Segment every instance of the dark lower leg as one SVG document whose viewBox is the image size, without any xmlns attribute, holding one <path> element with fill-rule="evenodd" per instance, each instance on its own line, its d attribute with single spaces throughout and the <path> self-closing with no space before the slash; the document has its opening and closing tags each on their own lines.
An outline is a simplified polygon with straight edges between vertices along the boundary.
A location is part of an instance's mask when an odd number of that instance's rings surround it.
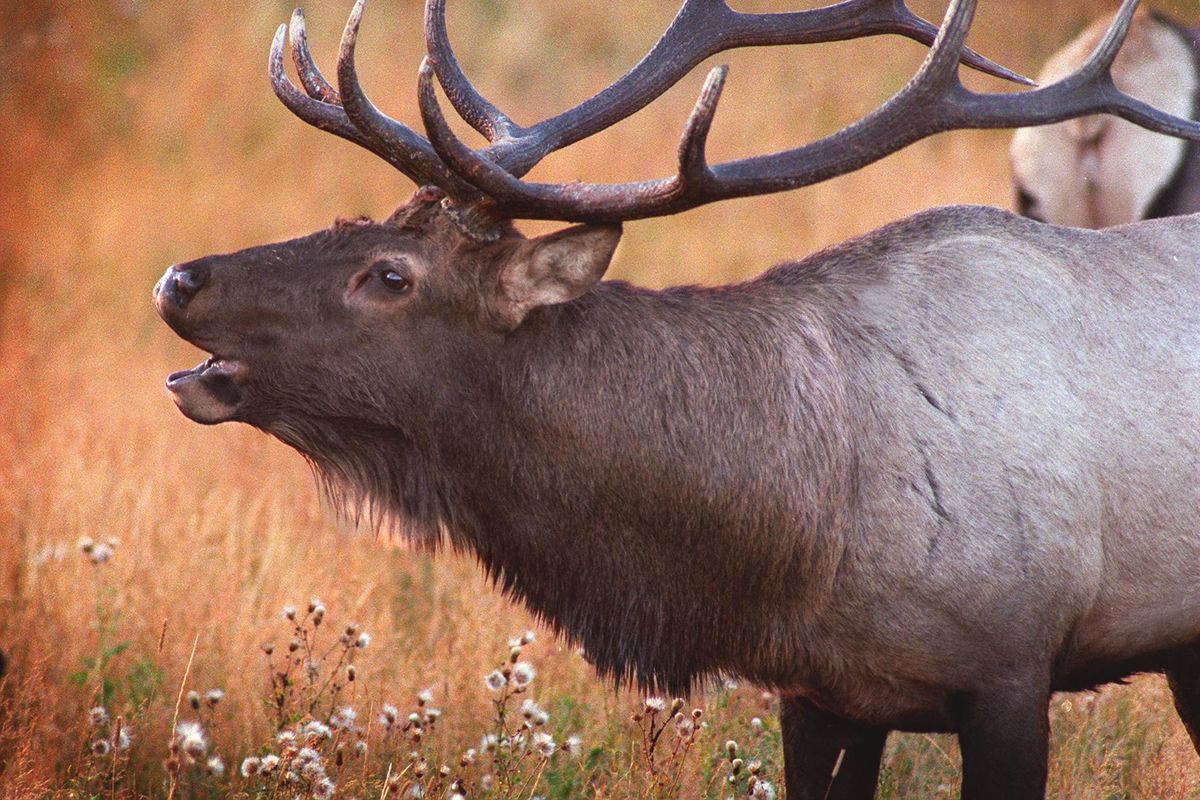
<svg viewBox="0 0 1200 800">
<path fill-rule="evenodd" d="M 1195 646 L 1181 652 L 1177 658 L 1173 660 L 1166 672 L 1169 685 L 1173 693 L 1176 709 L 1187 730 L 1198 753 L 1200 753 L 1200 646 Z"/>
<path fill-rule="evenodd" d="M 788 800 L 871 800 L 875 794 L 881 758 L 887 731 L 856 724 L 821 711 L 802 698 L 783 699 L 781 715 Z"/>
<path fill-rule="evenodd" d="M 1008 686 L 975 693 L 961 701 L 959 737 L 963 761 L 963 800 L 1043 800 L 1046 785 L 1049 729 L 1048 716 L 1048 687 L 1036 686 Z"/>
</svg>

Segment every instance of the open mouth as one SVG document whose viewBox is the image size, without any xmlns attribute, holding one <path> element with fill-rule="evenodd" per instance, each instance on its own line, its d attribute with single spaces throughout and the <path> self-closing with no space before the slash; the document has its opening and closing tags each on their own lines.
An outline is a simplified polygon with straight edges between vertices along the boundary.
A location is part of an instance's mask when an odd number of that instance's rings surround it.
<svg viewBox="0 0 1200 800">
<path fill-rule="evenodd" d="M 204 424 L 215 424 L 236 419 L 243 393 L 241 388 L 245 378 L 246 370 L 245 365 L 238 361 L 212 356 L 194 368 L 173 373 L 166 379 L 166 387 L 182 413 L 194 421 Z"/>
</svg>

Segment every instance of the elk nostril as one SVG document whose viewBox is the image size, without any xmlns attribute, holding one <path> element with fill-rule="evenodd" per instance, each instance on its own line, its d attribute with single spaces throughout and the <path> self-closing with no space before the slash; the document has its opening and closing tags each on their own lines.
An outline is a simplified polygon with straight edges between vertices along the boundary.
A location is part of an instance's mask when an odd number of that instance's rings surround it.
<svg viewBox="0 0 1200 800">
<path fill-rule="evenodd" d="M 177 270 L 175 276 L 175 281 L 179 289 L 189 297 L 194 295 L 205 284 L 207 277 L 206 273 L 193 269 Z"/>
</svg>

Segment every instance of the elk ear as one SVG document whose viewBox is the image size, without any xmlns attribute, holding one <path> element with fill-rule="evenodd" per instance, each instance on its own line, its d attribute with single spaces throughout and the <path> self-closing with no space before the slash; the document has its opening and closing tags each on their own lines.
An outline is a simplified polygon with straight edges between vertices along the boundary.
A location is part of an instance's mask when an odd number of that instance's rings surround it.
<svg viewBox="0 0 1200 800">
<path fill-rule="evenodd" d="M 530 310 L 539 306 L 565 303 L 582 295 L 598 282 L 608 267 L 621 236 L 621 225 L 578 225 L 550 234 L 521 242 L 512 252 L 500 271 L 497 309 L 505 323 L 513 328 L 520 324 Z"/>
</svg>

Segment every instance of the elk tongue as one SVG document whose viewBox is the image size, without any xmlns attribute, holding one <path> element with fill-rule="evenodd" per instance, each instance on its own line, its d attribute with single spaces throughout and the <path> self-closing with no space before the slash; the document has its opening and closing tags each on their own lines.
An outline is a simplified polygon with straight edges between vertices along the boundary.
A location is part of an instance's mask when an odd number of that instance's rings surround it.
<svg viewBox="0 0 1200 800">
<path fill-rule="evenodd" d="M 166 379 L 166 387 L 181 412 L 190 419 L 201 424 L 215 424 L 235 419 L 242 397 L 240 382 L 244 374 L 242 363 L 213 357 L 192 369 L 173 373 Z"/>
</svg>

